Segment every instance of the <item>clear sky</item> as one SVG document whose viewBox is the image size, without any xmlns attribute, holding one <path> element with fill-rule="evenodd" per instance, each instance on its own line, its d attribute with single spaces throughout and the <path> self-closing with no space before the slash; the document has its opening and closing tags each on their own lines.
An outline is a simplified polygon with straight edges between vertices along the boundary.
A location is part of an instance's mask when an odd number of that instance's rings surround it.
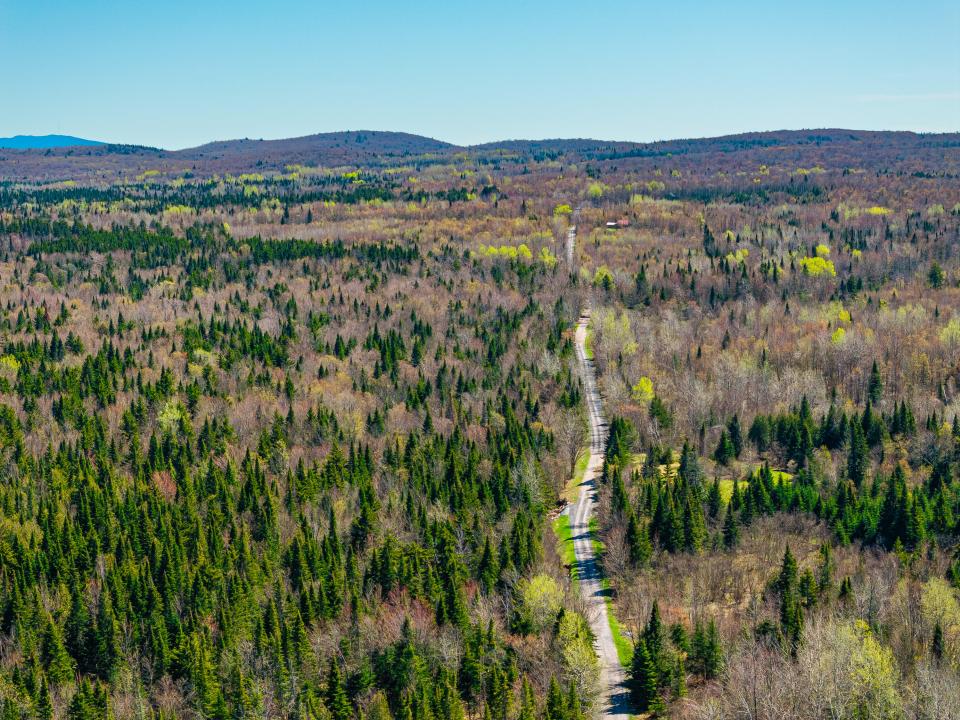
<svg viewBox="0 0 960 720">
<path fill-rule="evenodd" d="M 762 130 L 826 127 L 960 131 L 960 3 L 955 0 L 712 1 L 526 0 L 473 2 L 321 0 L 155 0 L 0 0 L 0 135 L 61 133 L 111 141 L 181 148 L 216 139 L 288 137 L 335 130 L 403 130 L 463 144 L 511 138 L 587 137 L 644 141 Z"/>
</svg>

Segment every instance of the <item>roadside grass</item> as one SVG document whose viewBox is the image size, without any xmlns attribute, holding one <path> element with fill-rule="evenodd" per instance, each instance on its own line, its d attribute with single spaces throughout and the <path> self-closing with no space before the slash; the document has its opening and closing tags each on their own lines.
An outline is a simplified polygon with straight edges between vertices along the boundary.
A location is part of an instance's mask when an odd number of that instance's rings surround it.
<svg viewBox="0 0 960 720">
<path fill-rule="evenodd" d="M 576 502 L 580 491 L 580 485 L 583 480 L 587 467 L 589 461 L 590 453 L 588 448 L 584 448 L 578 457 L 575 464 L 573 475 L 567 483 L 562 492 L 561 497 L 569 503 Z"/>
<path fill-rule="evenodd" d="M 604 598 L 606 606 L 608 623 L 620 663 L 624 668 L 629 668 L 632 660 L 633 652 L 633 642 L 626 634 L 615 615 L 612 594 L 612 588 L 607 577 L 601 576 L 601 588 L 604 592 Z M 599 558 L 605 550 L 603 542 L 599 538 L 599 526 L 596 517 L 590 519 L 589 529 L 595 555 Z"/>
<path fill-rule="evenodd" d="M 577 569 L 577 562 L 569 515 L 564 513 L 557 516 L 552 525 L 554 533 L 557 539 L 559 552 L 562 562 L 569 568 L 571 583 L 575 591 L 579 592 Z"/>
<path fill-rule="evenodd" d="M 594 358 L 594 354 L 592 348 L 592 331 L 591 326 L 588 322 L 585 332 L 584 345 L 584 353 L 587 358 L 593 360 Z"/>
<path fill-rule="evenodd" d="M 594 552 L 595 555 L 599 558 L 603 553 L 605 549 L 604 543 L 599 538 L 599 525 L 596 517 L 591 517 L 588 528 L 591 535 L 591 540 Z"/>
<path fill-rule="evenodd" d="M 624 629 L 620 625 L 613 611 L 612 598 L 608 596 L 605 599 L 607 606 L 607 614 L 608 622 L 621 666 L 625 668 L 630 668 L 633 656 L 633 642 L 625 633 Z M 609 589 L 609 584 L 606 578 L 603 578 L 603 585 L 605 590 Z"/>
</svg>

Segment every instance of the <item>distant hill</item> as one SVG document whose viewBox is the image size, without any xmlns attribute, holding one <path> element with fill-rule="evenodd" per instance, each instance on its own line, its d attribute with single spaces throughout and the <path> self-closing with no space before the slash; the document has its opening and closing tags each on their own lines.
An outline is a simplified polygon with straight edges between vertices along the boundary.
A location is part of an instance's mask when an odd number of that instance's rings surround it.
<svg viewBox="0 0 960 720">
<path fill-rule="evenodd" d="M 0 180 L 50 181 L 69 178 L 87 182 L 112 182 L 121 177 L 133 178 L 145 172 L 169 178 L 177 176 L 205 177 L 248 172 L 285 172 L 290 166 L 387 168 L 408 165 L 416 167 L 454 161 L 454 156 L 468 156 L 497 168 L 501 163 L 582 162 L 656 166 L 668 157 L 675 167 L 704 162 L 719 172 L 731 164 L 793 162 L 798 167 L 814 166 L 829 154 L 831 162 L 847 167 L 889 169 L 898 163 L 920 162 L 921 155 L 940 153 L 960 147 L 960 134 L 925 134 L 837 129 L 820 129 L 747 133 L 713 138 L 676 139 L 644 143 L 590 139 L 507 140 L 471 146 L 462 146 L 410 133 L 378 131 L 345 131 L 274 140 L 239 139 L 213 142 L 196 147 L 173 151 L 134 145 L 105 144 L 66 136 L 0 138 Z"/>
<path fill-rule="evenodd" d="M 0 148 L 11 149 L 44 149 L 82 146 L 96 146 L 105 144 L 101 142 L 72 136 L 62 135 L 18 135 L 7 138 L 0 138 Z"/>
<path fill-rule="evenodd" d="M 449 143 L 418 135 L 400 132 L 374 131 L 342 131 L 275 140 L 260 140 L 244 139 L 213 142 L 193 148 L 171 152 L 182 157 L 207 157 L 231 154 L 265 156 L 277 154 L 318 153 L 369 154 L 401 155 L 410 153 L 417 154 L 442 151 L 456 147 Z"/>
</svg>

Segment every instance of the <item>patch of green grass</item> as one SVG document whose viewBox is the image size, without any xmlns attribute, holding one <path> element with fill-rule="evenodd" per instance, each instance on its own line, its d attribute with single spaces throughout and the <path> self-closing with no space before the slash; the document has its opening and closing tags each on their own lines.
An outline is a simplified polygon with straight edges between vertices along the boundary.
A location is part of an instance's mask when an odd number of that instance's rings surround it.
<svg viewBox="0 0 960 720">
<path fill-rule="evenodd" d="M 573 476 L 568 482 L 563 491 L 562 496 L 567 502 L 572 503 L 578 499 L 581 484 L 585 474 L 589 460 L 590 453 L 588 448 L 584 448 L 578 457 L 575 464 Z"/>
<path fill-rule="evenodd" d="M 773 477 L 774 482 L 788 482 L 792 481 L 793 475 L 784 471 L 776 470 L 771 468 L 771 472 Z M 758 475 L 763 466 L 758 466 L 753 473 L 754 477 L 758 476 Z"/>
<path fill-rule="evenodd" d="M 608 596 L 605 600 L 607 607 L 607 614 L 608 622 L 621 666 L 628 668 L 631 666 L 633 654 L 633 643 L 629 637 L 627 637 L 623 629 L 620 625 L 613 611 L 613 605 L 612 598 Z M 609 583 L 605 577 L 603 580 L 604 589 L 608 589 Z"/>
<path fill-rule="evenodd" d="M 584 342 L 584 353 L 587 358 L 592 360 L 594 358 L 594 354 L 592 348 L 592 330 L 589 323 L 586 328 Z"/>
<path fill-rule="evenodd" d="M 588 528 L 591 535 L 591 540 L 595 556 L 599 558 L 603 553 L 605 549 L 604 543 L 599 538 L 599 525 L 596 517 L 592 517 L 589 522 L 589 526 Z"/>
<path fill-rule="evenodd" d="M 566 514 L 560 514 L 553 522 L 553 530 L 558 542 L 558 546 L 561 558 L 564 564 L 568 566 L 572 583 L 576 589 L 577 583 L 577 563 L 575 550 L 569 516 Z"/>
<path fill-rule="evenodd" d="M 719 482 L 719 490 L 724 504 L 729 503 L 733 493 L 733 479 L 721 479 Z M 742 490 L 746 488 L 748 484 L 746 480 L 739 480 L 738 483 L 740 489 Z"/>
<path fill-rule="evenodd" d="M 733 492 L 733 480 L 728 478 L 726 479 L 721 479 L 719 483 L 719 487 L 722 499 L 724 504 L 729 503 Z M 782 471 L 771 469 L 774 482 L 791 482 L 793 477 L 790 473 Z M 748 486 L 748 480 L 737 480 L 741 492 Z M 761 469 L 760 465 L 753 471 L 753 477 L 757 476 Z"/>
<path fill-rule="evenodd" d="M 633 651 L 633 642 L 627 637 L 615 616 L 612 595 L 612 589 L 607 577 L 603 576 L 600 581 L 601 588 L 604 592 L 604 599 L 606 604 L 608 624 L 616 647 L 619 660 L 622 666 L 629 667 L 632 659 Z M 599 525 L 595 517 L 588 522 L 595 555 L 599 558 L 604 550 L 604 544 L 599 538 Z"/>
</svg>

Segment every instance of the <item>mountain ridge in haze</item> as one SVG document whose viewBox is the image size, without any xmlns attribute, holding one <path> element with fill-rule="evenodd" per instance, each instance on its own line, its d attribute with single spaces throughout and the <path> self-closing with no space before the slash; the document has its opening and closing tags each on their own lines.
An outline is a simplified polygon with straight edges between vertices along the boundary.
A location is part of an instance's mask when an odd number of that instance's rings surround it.
<svg viewBox="0 0 960 720">
<path fill-rule="evenodd" d="M 104 145 L 104 142 L 66 135 L 50 134 L 48 135 L 17 135 L 0 139 L 0 148 L 9 149 L 55 149 L 80 146 L 87 147 Z"/>
<path fill-rule="evenodd" d="M 410 133 L 383 131 L 344 131 L 273 140 L 236 139 L 212 142 L 192 148 L 168 150 L 137 145 L 102 144 L 83 146 L 23 149 L 0 148 L 0 179 L 34 181 L 73 179 L 107 182 L 122 176 L 134 177 L 148 171 L 171 177 L 177 175 L 201 177 L 248 172 L 284 172 L 295 166 L 376 168 L 453 162 L 464 153 L 495 167 L 500 163 L 556 161 L 564 163 L 621 161 L 638 162 L 707 158 L 713 163 L 749 152 L 757 164 L 781 161 L 816 163 L 818 153 L 830 147 L 836 161 L 856 165 L 860 160 L 886 158 L 885 162 L 912 158 L 915 152 L 953 152 L 960 147 L 960 133 L 930 134 L 895 131 L 871 131 L 840 129 L 810 129 L 753 132 L 726 136 L 639 142 L 579 138 L 531 140 L 516 139 L 464 146 Z"/>
</svg>

